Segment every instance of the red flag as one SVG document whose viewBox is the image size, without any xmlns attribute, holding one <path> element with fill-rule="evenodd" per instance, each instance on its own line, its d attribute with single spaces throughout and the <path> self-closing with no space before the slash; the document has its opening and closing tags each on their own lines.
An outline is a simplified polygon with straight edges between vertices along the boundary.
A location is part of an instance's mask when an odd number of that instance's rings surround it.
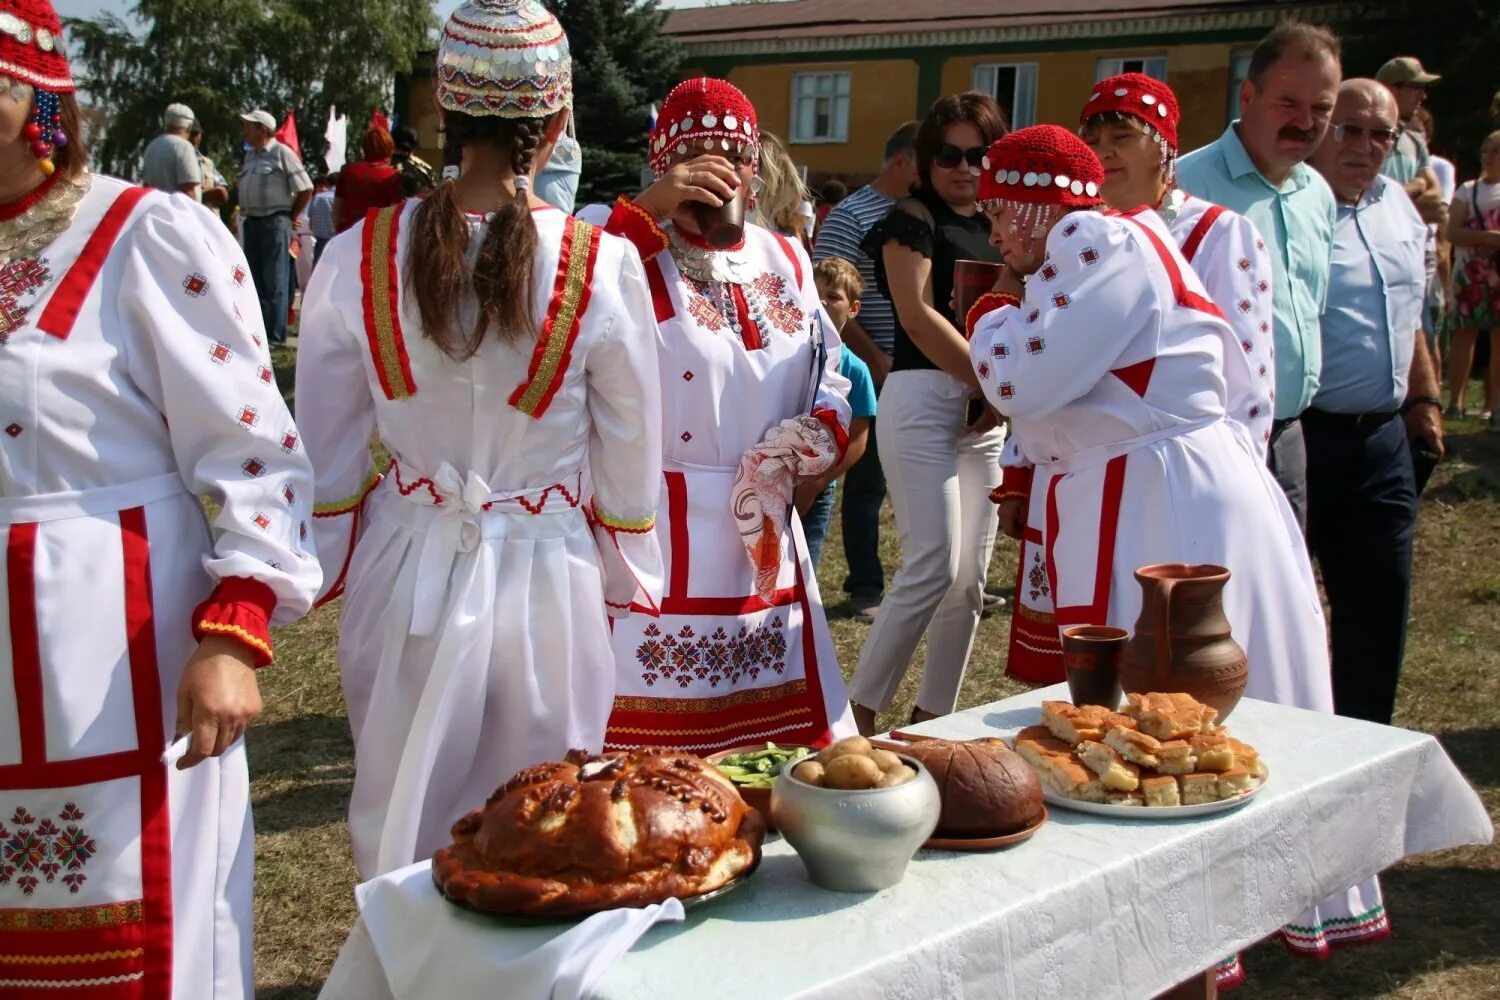
<svg viewBox="0 0 1500 1000">
<path fill-rule="evenodd" d="M 294 111 L 288 108 L 282 126 L 274 133 L 274 138 L 291 149 L 300 161 L 302 158 Z"/>
<path fill-rule="evenodd" d="M 377 127 L 390 132 L 390 121 L 384 113 L 382 109 L 377 107 L 373 109 L 369 124 L 369 127 Z"/>
</svg>

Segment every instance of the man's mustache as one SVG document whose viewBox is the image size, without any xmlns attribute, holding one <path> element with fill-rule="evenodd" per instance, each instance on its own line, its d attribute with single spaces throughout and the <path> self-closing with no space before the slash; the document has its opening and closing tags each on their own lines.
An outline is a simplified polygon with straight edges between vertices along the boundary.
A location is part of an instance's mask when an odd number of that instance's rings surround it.
<svg viewBox="0 0 1500 1000">
<path fill-rule="evenodd" d="M 1283 140 L 1310 143 L 1316 139 L 1316 129 L 1300 129 L 1292 126 L 1288 126 L 1281 129 L 1278 134 L 1278 138 Z"/>
</svg>

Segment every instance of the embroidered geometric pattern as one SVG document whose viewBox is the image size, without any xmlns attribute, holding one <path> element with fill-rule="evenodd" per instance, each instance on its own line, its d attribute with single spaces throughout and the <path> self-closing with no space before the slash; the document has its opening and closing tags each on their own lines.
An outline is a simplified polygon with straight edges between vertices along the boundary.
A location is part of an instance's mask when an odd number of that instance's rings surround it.
<svg viewBox="0 0 1500 1000">
<path fill-rule="evenodd" d="M 1004 344 L 995 344 L 992 348 L 992 353 L 995 358 L 999 359 L 1003 359 L 1007 357 L 1009 353 L 1008 346 Z"/>
<path fill-rule="evenodd" d="M 229 363 L 233 356 L 233 352 L 227 343 L 221 341 L 214 344 L 210 350 L 210 357 L 216 364 L 225 365 Z"/>
<path fill-rule="evenodd" d="M 712 332 L 721 332 L 727 325 L 718 309 L 705 297 L 690 287 L 689 294 L 688 312 L 699 325 Z"/>
<path fill-rule="evenodd" d="M 260 420 L 258 412 L 254 407 L 246 406 L 241 408 L 237 416 L 237 421 L 247 428 L 252 428 L 258 425 Z"/>
<path fill-rule="evenodd" d="M 124 926 L 142 922 L 143 908 L 141 899 L 121 902 L 71 908 L 16 908 L 0 909 L 0 932 L 23 931 L 67 931 Z"/>
<path fill-rule="evenodd" d="M 208 285 L 206 277 L 200 273 L 192 273 L 183 279 L 182 286 L 189 295 L 195 298 L 200 297 L 206 292 Z"/>
<path fill-rule="evenodd" d="M 1056 266 L 1050 263 L 1043 266 L 1039 273 L 1044 281 L 1052 281 L 1057 277 L 1058 273 Z"/>
<path fill-rule="evenodd" d="M 1249 271 L 1253 263 L 1247 258 L 1242 257 L 1237 262 L 1238 268 L 1242 271 Z"/>
<path fill-rule="evenodd" d="M 1079 258 L 1082 263 L 1086 265 L 1091 265 L 1095 263 L 1099 260 L 1099 253 L 1093 247 L 1088 247 L 1079 252 Z"/>
<path fill-rule="evenodd" d="M 981 361 L 976 365 L 976 370 L 979 377 L 986 380 L 990 377 L 991 371 L 989 364 L 985 361 Z"/>
<path fill-rule="evenodd" d="M 1039 319 L 1040 313 L 1038 309 L 1034 309 L 1028 314 L 1027 321 L 1028 324 L 1033 324 Z"/>
<path fill-rule="evenodd" d="M 1045 340 L 1040 337 L 1031 337 L 1026 343 L 1026 349 L 1028 353 L 1033 355 L 1042 353 L 1045 349 Z"/>
<path fill-rule="evenodd" d="M 1027 572 L 1027 583 L 1031 600 L 1035 603 L 1041 596 L 1050 596 L 1050 587 L 1045 567 L 1039 553 L 1033 551 L 1032 563 Z"/>
<path fill-rule="evenodd" d="M 774 615 L 752 629 L 742 625 L 733 636 L 721 626 L 708 635 L 698 635 L 690 625 L 684 625 L 676 634 L 665 634 L 655 622 L 647 626 L 636 652 L 642 678 L 650 687 L 660 680 L 672 680 L 685 689 L 695 680 L 706 680 L 712 688 L 723 682 L 736 683 L 742 676 L 754 680 L 767 670 L 783 674 L 788 645 L 780 615 Z"/>
<path fill-rule="evenodd" d="M 264 513 L 258 512 L 253 515 L 251 521 L 256 527 L 263 531 L 268 530 L 271 524 L 271 520 Z"/>
<path fill-rule="evenodd" d="M 243 286 L 247 274 L 244 266 L 236 265 L 232 272 L 232 279 L 237 286 Z"/>
<path fill-rule="evenodd" d="M 269 385 L 274 383 L 274 372 L 272 368 L 268 366 L 262 365 L 257 369 L 257 375 L 263 383 Z"/>
<path fill-rule="evenodd" d="M 10 334 L 24 324 L 29 313 L 30 303 L 23 305 L 19 300 L 23 297 L 31 295 L 44 284 L 50 275 L 45 261 L 35 258 L 23 258 L 12 261 L 0 269 L 0 346 L 8 342 Z"/>
<path fill-rule="evenodd" d="M 88 878 L 83 870 L 99 849 L 95 841 L 78 823 L 86 815 L 74 803 L 68 802 L 56 817 L 36 817 L 19 804 L 9 820 L 13 830 L 0 821 L 0 887 L 14 883 L 26 897 L 32 896 L 41 879 L 52 884 L 60 879 L 74 895 Z"/>
<path fill-rule="evenodd" d="M 298 446 L 298 436 L 295 432 L 289 431 L 283 434 L 280 446 L 282 451 L 289 454 L 297 452 Z"/>
<path fill-rule="evenodd" d="M 1070 298 L 1065 294 L 1056 294 L 1052 299 L 1052 303 L 1056 308 L 1065 309 L 1070 305 Z"/>
<path fill-rule="evenodd" d="M 263 461 L 252 456 L 241 464 L 241 468 L 247 478 L 257 478 L 266 471 L 266 467 Z"/>
<path fill-rule="evenodd" d="M 1002 382 L 999 387 L 999 394 L 1001 399 L 1009 399 L 1013 397 L 1014 393 L 1014 388 L 1012 382 Z"/>
</svg>

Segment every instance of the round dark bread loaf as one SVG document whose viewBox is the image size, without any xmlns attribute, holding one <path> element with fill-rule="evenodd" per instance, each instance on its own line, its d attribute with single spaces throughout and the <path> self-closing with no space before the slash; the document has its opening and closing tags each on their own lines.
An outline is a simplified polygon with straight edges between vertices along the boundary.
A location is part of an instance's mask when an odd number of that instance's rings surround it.
<svg viewBox="0 0 1500 1000">
<path fill-rule="evenodd" d="M 934 836 L 953 838 L 987 838 L 1015 833 L 1035 824 L 1043 816 L 1044 802 L 1041 785 L 1033 769 L 1016 753 L 1005 745 L 986 741 L 960 742 L 932 739 L 913 743 L 903 751 L 922 762 L 937 784 L 941 799 L 941 815 Z"/>
<path fill-rule="evenodd" d="M 450 900 L 488 912 L 564 917 L 624 906 L 643 906 L 673 897 L 684 898 L 710 891 L 752 870 L 758 863 L 766 825 L 758 812 L 746 806 L 732 783 L 715 768 L 683 750 L 642 748 L 596 756 L 573 750 L 564 761 L 523 769 L 452 828 L 454 843 L 433 855 L 433 881 Z"/>
</svg>

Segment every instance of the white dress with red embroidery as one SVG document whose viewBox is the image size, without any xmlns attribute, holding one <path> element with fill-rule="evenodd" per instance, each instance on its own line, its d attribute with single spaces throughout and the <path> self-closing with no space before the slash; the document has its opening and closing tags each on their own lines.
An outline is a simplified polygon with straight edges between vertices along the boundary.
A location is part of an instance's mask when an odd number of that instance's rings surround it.
<svg viewBox="0 0 1500 1000">
<path fill-rule="evenodd" d="M 1263 461 L 1269 444 L 1274 405 L 1274 350 L 1272 346 L 1272 268 L 1263 242 L 1249 219 L 1178 190 L 1172 190 L 1159 211 L 1169 231 L 1235 336 L 1226 342 L 1223 370 L 1228 423 Z M 1032 683 L 1047 684 L 1063 681 L 1064 671 L 1039 525 L 1034 525 L 1021 538 L 1015 611 L 1012 617 L 1007 668 L 1010 675 Z M 996 499 L 1026 494 L 1026 483 L 1012 450 L 1007 480 Z"/>
<path fill-rule="evenodd" d="M 10 998 L 73 996 L 194 1000 L 250 997 L 252 844 L 244 743 L 183 772 L 163 762 L 175 719 L 175 688 L 198 635 L 223 634 L 242 642 L 262 664 L 270 660 L 268 621 L 290 621 L 308 609 L 321 579 L 304 534 L 311 512 L 311 473 L 270 368 L 256 296 L 239 246 L 214 216 L 193 201 L 94 176 L 68 227 L 48 245 L 0 266 L 0 527 L 5 536 L 4 641 L 0 643 L 0 995 Z M 210 525 L 195 494 L 208 494 L 219 506 Z"/>
<path fill-rule="evenodd" d="M 987 397 L 1013 423 L 1004 463 L 1034 465 L 1027 531 L 1053 595 L 1057 628 L 1085 624 L 1133 628 L 1142 603 L 1134 569 L 1152 563 L 1207 563 L 1228 566 L 1232 574 L 1224 593 L 1225 612 L 1250 664 L 1246 696 L 1331 713 L 1333 709 L 1325 624 L 1306 550 L 1288 503 L 1246 434 L 1225 418 L 1225 353 L 1236 348 L 1232 333 L 1154 211 L 1124 216 L 1073 212 L 1051 230 L 1044 266 L 1027 280 L 1024 302 L 996 306 L 978 318 L 971 341 L 972 357 Z M 1282 931 L 1289 944 L 1307 951 L 1326 950 L 1330 941 L 1379 937 L 1389 932 L 1375 879 L 1321 904 Z"/>
<path fill-rule="evenodd" d="M 453 361 L 426 336 L 404 279 L 412 222 L 419 200 L 376 212 L 328 245 L 306 294 L 299 351 L 297 406 L 317 478 L 316 538 L 329 581 L 326 597 L 344 594 L 338 656 L 357 755 L 349 822 L 356 862 L 365 879 L 422 859 L 451 841 L 451 825 L 522 767 L 560 758 L 573 748 L 601 749 L 615 687 L 606 601 L 624 615 L 631 604 L 654 610 L 660 594 L 661 557 L 652 529 L 661 469 L 660 400 L 648 294 L 637 255 L 629 244 L 552 209 L 533 212 L 539 235 L 533 276 L 540 335 L 506 343 L 491 335 L 468 361 Z M 371 489 L 370 441 L 374 432 L 392 459 L 388 474 Z M 487 229 L 473 216 L 469 252 L 472 260 Z M 470 299 L 455 325 L 470 330 L 478 303 Z"/>
<path fill-rule="evenodd" d="M 654 308 L 663 397 L 665 459 L 658 528 L 668 569 L 660 618 L 634 616 L 616 623 L 617 690 L 607 746 L 670 745 L 702 752 L 766 740 L 815 745 L 854 732 L 848 699 L 798 519 L 779 537 L 780 565 L 769 601 L 759 594 L 731 500 L 741 459 L 784 420 L 811 414 L 832 430 L 841 454 L 849 419 L 848 382 L 837 371 L 841 345 L 817 298 L 809 260 L 801 246 L 756 225 L 746 225 L 745 244 L 712 264 L 731 280 L 707 281 L 690 277 L 680 268 L 661 231 L 639 219 L 639 210 L 621 202 L 610 226 L 632 236 L 643 253 Z"/>
</svg>

